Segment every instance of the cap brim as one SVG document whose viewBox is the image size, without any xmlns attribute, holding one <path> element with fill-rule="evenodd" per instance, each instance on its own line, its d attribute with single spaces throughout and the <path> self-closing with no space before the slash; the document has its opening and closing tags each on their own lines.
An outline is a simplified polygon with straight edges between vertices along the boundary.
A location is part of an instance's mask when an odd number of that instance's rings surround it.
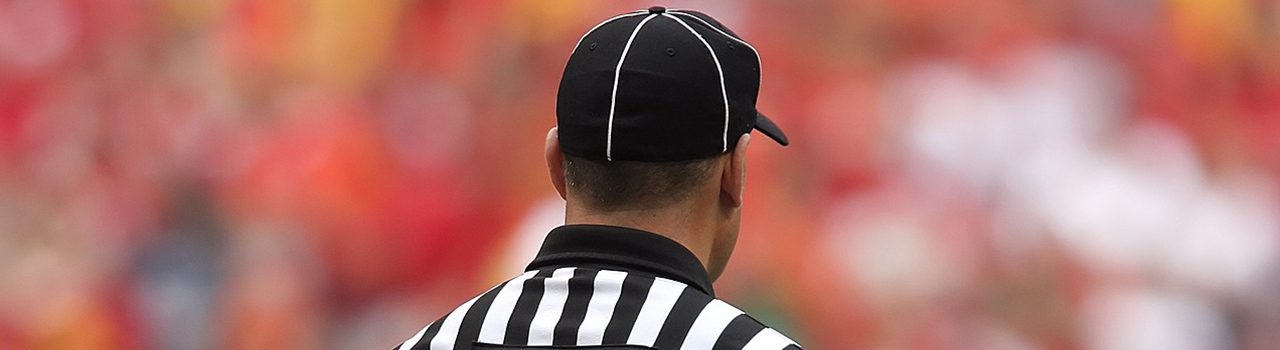
<svg viewBox="0 0 1280 350">
<path fill-rule="evenodd" d="M 789 140 L 783 131 L 770 119 L 764 115 L 757 112 L 755 129 L 758 130 L 781 145 L 785 146 L 789 145 Z"/>
</svg>

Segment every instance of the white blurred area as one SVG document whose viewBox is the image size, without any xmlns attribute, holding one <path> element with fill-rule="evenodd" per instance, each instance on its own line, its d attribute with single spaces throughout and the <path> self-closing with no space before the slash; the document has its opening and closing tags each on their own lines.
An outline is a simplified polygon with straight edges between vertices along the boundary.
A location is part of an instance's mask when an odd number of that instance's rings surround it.
<svg viewBox="0 0 1280 350">
<path fill-rule="evenodd" d="M 977 271 L 982 264 L 995 271 L 1024 271 L 1048 252 L 1060 252 L 1085 275 L 1075 291 L 1078 311 L 1039 316 L 1069 321 L 1083 347 L 1093 349 L 1198 349 L 1267 348 L 1279 343 L 1275 310 L 1280 309 L 1280 254 L 1280 203 L 1274 178 L 1244 162 L 1213 169 L 1181 131 L 1158 118 L 1124 115 L 1132 83 L 1106 54 L 1079 45 L 1047 44 L 1018 49 L 987 70 L 951 60 L 930 60 L 901 66 L 886 77 L 881 118 L 894 130 L 883 146 L 894 169 L 881 190 L 850 193 L 825 212 L 823 247 L 872 306 L 902 309 L 903 323 L 926 322 L 930 309 L 945 308 L 967 289 L 990 289 L 991 277 Z M 956 344 L 985 344 L 1000 348 L 1041 348 L 1014 332 L 1000 332 L 1005 342 L 987 343 L 982 336 L 959 336 Z M 982 229 L 966 228 L 963 216 L 985 216 Z M 1236 328 L 1241 319 L 1269 321 L 1253 327 Z M 902 338 L 891 348 L 917 342 Z"/>
</svg>

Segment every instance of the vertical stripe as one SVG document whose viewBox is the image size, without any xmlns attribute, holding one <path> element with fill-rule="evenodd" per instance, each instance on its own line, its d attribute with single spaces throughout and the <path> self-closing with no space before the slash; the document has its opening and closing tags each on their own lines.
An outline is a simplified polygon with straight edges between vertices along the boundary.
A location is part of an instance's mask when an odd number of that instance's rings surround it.
<svg viewBox="0 0 1280 350">
<path fill-rule="evenodd" d="M 653 345 L 657 349 L 677 349 L 684 340 L 697 316 L 709 303 L 712 298 L 693 289 L 689 288 L 684 290 L 680 297 L 673 306 Z"/>
<path fill-rule="evenodd" d="M 507 325 L 503 341 L 504 344 L 527 344 L 529 335 L 530 324 L 537 307 L 541 300 L 544 292 L 544 282 L 547 277 L 551 275 L 552 270 L 546 269 L 540 271 L 532 278 L 525 281 L 523 288 L 523 292 L 519 297 L 513 310 L 511 318 Z"/>
<path fill-rule="evenodd" d="M 720 89 L 722 96 L 724 115 L 724 120 L 722 138 L 722 152 L 727 152 L 727 134 L 730 114 L 723 70 L 719 59 L 711 45 L 706 41 L 704 37 L 685 22 L 674 15 L 663 13 L 664 16 L 674 20 L 683 26 L 697 38 L 707 49 L 715 65 L 719 79 Z"/>
<path fill-rule="evenodd" d="M 624 47 L 615 70 L 615 76 L 611 94 L 610 109 L 608 119 L 607 137 L 606 140 L 606 156 L 607 160 L 612 161 L 611 154 L 613 123 L 615 114 L 617 93 L 620 77 L 622 67 L 628 52 L 637 34 L 646 23 L 657 16 L 656 14 L 651 14 L 643 19 L 636 27 L 631 34 Z"/>
<path fill-rule="evenodd" d="M 441 323 L 440 332 L 430 339 L 430 350 L 443 350 L 452 349 L 463 317 L 480 296 L 478 296 L 466 302 L 450 313 Z"/>
<path fill-rule="evenodd" d="M 795 343 L 771 328 L 765 328 L 754 336 L 742 349 L 745 350 L 776 350 L 781 349 L 789 345 L 794 345 Z"/>
<path fill-rule="evenodd" d="M 760 69 L 763 70 L 761 58 L 757 49 L 750 44 L 743 40 L 727 33 L 716 27 L 701 18 L 689 13 L 681 12 L 681 10 L 670 10 L 665 13 L 671 13 L 687 17 L 698 21 L 707 27 L 730 39 L 735 41 L 751 49 L 757 59 L 757 64 Z"/>
<path fill-rule="evenodd" d="M 766 327 L 746 314 L 741 314 L 734 318 L 725 328 L 711 350 L 733 350 L 740 349 L 756 334 Z"/>
<path fill-rule="evenodd" d="M 598 272 L 594 282 L 592 295 L 577 334 L 576 345 L 602 345 L 606 329 L 615 311 L 615 307 L 619 299 L 627 273 L 619 271 L 602 270 Z"/>
<path fill-rule="evenodd" d="M 700 313 L 692 325 L 680 349 L 710 349 L 732 320 L 744 313 L 736 308 L 720 300 L 712 300 Z"/>
<path fill-rule="evenodd" d="M 564 310 L 554 328 L 552 345 L 577 345 L 578 330 L 582 323 L 587 311 L 588 304 L 593 294 L 595 280 L 599 270 L 577 269 L 573 278 L 568 281 L 568 297 L 564 306 Z"/>
<path fill-rule="evenodd" d="M 668 317 L 671 310 L 686 289 L 686 285 L 663 278 L 656 277 L 640 312 L 637 317 L 627 343 L 652 347 Z"/>
<path fill-rule="evenodd" d="M 621 344 L 626 343 L 632 333 L 633 328 L 652 287 L 656 278 L 630 274 L 625 277 L 622 288 L 621 296 L 616 304 L 612 315 L 604 332 L 602 343 L 607 344 Z"/>
<path fill-rule="evenodd" d="M 477 338 L 478 341 L 488 343 L 502 343 L 504 339 L 506 328 L 517 301 L 521 294 L 525 281 L 534 276 L 538 271 L 529 271 L 507 282 L 498 292 L 485 316 Z"/>
<path fill-rule="evenodd" d="M 422 338 L 430 339 L 437 334 L 443 319 L 443 317 L 435 321 L 425 327 L 412 337 L 404 342 L 397 350 L 410 350 L 417 346 Z"/>
<path fill-rule="evenodd" d="M 556 324 L 559 320 L 564 308 L 568 295 L 568 282 L 575 272 L 573 267 L 556 269 L 550 278 L 545 279 L 544 294 L 529 327 L 529 333 L 527 345 L 535 346 L 552 345 L 553 333 Z"/>
<path fill-rule="evenodd" d="M 480 295 L 463 317 L 454 346 L 455 350 L 469 349 L 472 343 L 477 340 L 484 318 L 500 290 L 504 288 L 507 282 L 505 282 Z"/>
</svg>

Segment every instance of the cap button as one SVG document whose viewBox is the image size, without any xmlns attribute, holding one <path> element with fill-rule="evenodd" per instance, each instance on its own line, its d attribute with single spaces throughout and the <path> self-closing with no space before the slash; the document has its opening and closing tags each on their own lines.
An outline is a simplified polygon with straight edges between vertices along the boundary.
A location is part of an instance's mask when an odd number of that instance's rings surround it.
<svg viewBox="0 0 1280 350">
<path fill-rule="evenodd" d="M 665 12 L 667 10 L 663 7 L 659 6 L 653 6 L 648 9 L 648 12 L 652 14 L 660 14 Z"/>
</svg>

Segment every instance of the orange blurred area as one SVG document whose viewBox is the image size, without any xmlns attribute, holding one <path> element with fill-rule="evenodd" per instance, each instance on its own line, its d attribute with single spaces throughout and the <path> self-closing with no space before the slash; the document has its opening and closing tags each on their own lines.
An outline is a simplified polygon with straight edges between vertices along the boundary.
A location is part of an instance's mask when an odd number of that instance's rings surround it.
<svg viewBox="0 0 1280 350">
<path fill-rule="evenodd" d="M 764 67 L 759 107 L 789 132 L 793 146 L 753 143 L 740 243 L 716 290 L 729 301 L 813 349 L 1270 349 L 1280 340 L 1280 163 L 1280 2 L 1272 0 L 1060 1 L 639 1 L 177 0 L 0 0 L 0 277 L 0 349 L 331 349 L 390 348 L 459 303 L 520 272 L 548 229 L 563 222 L 563 207 L 547 179 L 541 152 L 546 130 L 554 125 L 555 90 L 571 47 L 590 26 L 614 14 L 656 4 L 711 13 L 760 50 Z"/>
</svg>

